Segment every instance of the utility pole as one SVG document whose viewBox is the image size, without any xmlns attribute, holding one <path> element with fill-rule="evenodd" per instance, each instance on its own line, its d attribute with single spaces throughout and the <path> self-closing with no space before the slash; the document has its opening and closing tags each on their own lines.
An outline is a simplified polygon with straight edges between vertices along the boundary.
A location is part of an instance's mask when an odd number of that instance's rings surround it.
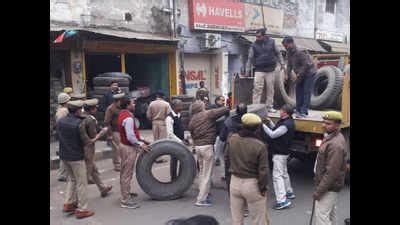
<svg viewBox="0 0 400 225">
<path fill-rule="evenodd" d="M 317 37 L 318 21 L 317 18 L 317 0 L 314 0 L 314 38 L 316 41 Z"/>
</svg>

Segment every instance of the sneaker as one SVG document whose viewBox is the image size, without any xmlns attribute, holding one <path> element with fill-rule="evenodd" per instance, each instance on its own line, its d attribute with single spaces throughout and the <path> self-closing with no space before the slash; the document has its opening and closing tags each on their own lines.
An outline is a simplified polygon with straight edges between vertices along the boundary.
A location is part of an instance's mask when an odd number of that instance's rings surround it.
<svg viewBox="0 0 400 225">
<path fill-rule="evenodd" d="M 290 199 L 295 199 L 295 194 L 292 192 L 288 192 L 286 195 L 287 198 Z"/>
<path fill-rule="evenodd" d="M 138 208 L 141 206 L 136 202 L 135 202 L 131 199 L 130 199 L 126 202 L 122 202 L 121 200 L 120 204 L 121 208 L 125 208 L 134 209 Z"/>
<path fill-rule="evenodd" d="M 274 207 L 274 209 L 278 210 L 286 208 L 290 206 L 291 204 L 290 200 L 286 199 L 286 201 L 279 203 L 277 203 Z"/>
<path fill-rule="evenodd" d="M 105 187 L 106 188 L 102 191 L 101 192 L 101 197 L 103 197 L 103 198 L 107 196 L 111 190 L 112 188 L 112 186 L 109 186 Z"/>
<path fill-rule="evenodd" d="M 86 210 L 84 211 L 76 210 L 75 213 L 76 218 L 79 219 L 80 219 L 92 216 L 95 214 L 93 211 Z"/>
<path fill-rule="evenodd" d="M 272 107 L 267 107 L 267 111 L 271 113 L 275 113 L 278 111 Z"/>
<path fill-rule="evenodd" d="M 198 202 L 195 203 L 195 206 L 202 207 L 211 207 L 212 205 L 211 201 L 207 199 L 206 200 Z"/>
</svg>

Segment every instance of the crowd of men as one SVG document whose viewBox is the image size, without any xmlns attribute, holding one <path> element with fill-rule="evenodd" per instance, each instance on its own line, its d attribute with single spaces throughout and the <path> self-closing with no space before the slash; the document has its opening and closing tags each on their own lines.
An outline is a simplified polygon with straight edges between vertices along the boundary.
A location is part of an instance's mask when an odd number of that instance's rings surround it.
<svg viewBox="0 0 400 225">
<path fill-rule="evenodd" d="M 241 103 L 236 106 L 236 114 L 230 115 L 232 104 L 231 93 L 226 102 L 224 96 L 217 96 L 214 104 L 209 104 L 209 92 L 202 81 L 196 95 L 196 99 L 191 106 L 191 118 L 188 126 L 197 160 L 198 172 L 198 187 L 199 191 L 194 204 L 199 207 L 209 207 L 213 205 L 211 191 L 211 178 L 215 166 L 224 166 L 222 180 L 226 182 L 233 224 L 242 225 L 245 215 L 249 215 L 253 225 L 270 224 L 266 206 L 266 194 L 268 186 L 269 166 L 268 158 L 270 153 L 273 162 L 272 171 L 273 188 L 276 199 L 274 209 L 281 210 L 289 207 L 295 196 L 287 169 L 287 160 L 290 153 L 289 149 L 294 133 L 294 107 L 287 105 L 281 107 L 279 121 L 275 124 L 268 118 L 261 118 L 256 114 L 248 113 L 246 104 Z M 94 161 L 95 142 L 105 135 L 112 145 L 114 170 L 120 173 L 120 207 L 134 209 L 141 206 L 136 200 L 137 194 L 131 191 L 131 182 L 137 157 L 151 150 L 151 143 L 141 137 L 139 127 L 135 119 L 135 100 L 119 90 L 117 82 L 112 82 L 110 90 L 101 101 L 100 108 L 105 111 L 104 128 L 100 129 L 96 118 L 96 114 L 99 103 L 97 99 L 85 99 L 84 95 L 75 95 L 70 87 L 58 96 L 59 107 L 56 114 L 57 132 L 60 145 L 60 160 L 59 181 L 67 180 L 67 189 L 63 212 L 75 214 L 76 218 L 85 218 L 95 214 L 88 209 L 87 184 L 96 184 L 102 197 L 107 197 L 113 186 L 107 186 L 101 181 L 99 172 Z M 315 203 L 315 219 L 317 225 L 334 224 L 336 219 L 336 205 L 338 193 L 344 185 L 346 162 L 345 140 L 340 131 L 342 116 L 340 112 L 331 111 L 324 114 L 322 126 L 325 132 L 325 137 L 320 147 L 315 165 L 315 190 L 312 197 Z M 162 92 L 158 91 L 155 99 L 149 106 L 146 115 L 151 122 L 154 141 L 167 138 L 189 146 L 181 119 L 182 101 L 177 99 L 169 103 Z M 255 84 L 253 100 L 259 103 L 262 86 L 266 80 L 268 86 L 271 82 L 271 74 L 277 64 L 272 62 L 270 58 L 278 57 L 282 69 L 284 65 L 279 56 L 276 45 L 271 39 L 265 38 L 265 31 L 259 31 L 256 42 L 251 48 L 249 62 L 255 65 Z M 306 117 L 310 97 L 300 92 L 307 88 L 308 79 L 315 73 L 306 55 L 297 51 L 292 38 L 284 38 L 283 44 L 293 58 L 289 62 L 289 71 L 293 68 L 297 74 L 297 79 L 302 79 L 304 88 L 299 91 L 298 102 L 296 106 L 297 116 Z M 179 175 L 177 158 L 171 157 L 170 164 L 170 173 L 172 181 Z M 274 113 L 272 95 L 270 90 L 267 94 L 267 110 Z M 265 55 L 266 50 L 276 56 Z M 222 122 L 217 120 L 223 116 Z"/>
</svg>

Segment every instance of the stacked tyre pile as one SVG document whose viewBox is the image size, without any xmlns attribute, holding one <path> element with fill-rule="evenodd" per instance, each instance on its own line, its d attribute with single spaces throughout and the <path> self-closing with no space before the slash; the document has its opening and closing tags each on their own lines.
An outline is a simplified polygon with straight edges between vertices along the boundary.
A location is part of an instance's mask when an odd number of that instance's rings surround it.
<svg viewBox="0 0 400 225">
<path fill-rule="evenodd" d="M 311 95 L 310 108 L 319 110 L 324 109 L 333 109 L 340 110 L 341 106 L 341 97 L 343 81 L 343 72 L 338 68 L 334 66 L 324 66 L 319 68 L 313 80 Z M 276 74 L 275 83 L 275 99 L 282 104 L 288 103 L 289 104 L 295 105 L 296 98 L 295 89 L 296 82 L 290 81 L 284 82 L 285 73 L 282 71 Z"/>
<path fill-rule="evenodd" d="M 94 77 L 92 81 L 93 83 L 93 89 L 90 94 L 91 97 L 94 98 L 101 100 L 106 93 L 110 90 L 110 86 L 112 81 L 117 81 L 120 88 L 122 92 L 127 93 L 129 93 L 130 87 L 132 87 L 133 83 L 132 82 L 132 77 L 128 74 L 117 72 L 111 72 L 107 73 L 100 74 L 96 77 Z M 104 119 L 104 112 L 102 112 L 98 111 L 97 115 L 97 119 L 101 124 Z"/>
<path fill-rule="evenodd" d="M 183 108 L 181 114 L 182 122 L 185 130 L 187 129 L 190 119 L 190 115 L 189 113 L 190 109 L 190 105 L 194 102 L 195 98 L 193 96 L 183 95 L 179 95 L 177 96 L 173 96 L 172 95 L 171 100 L 178 99 L 182 101 L 183 103 Z"/>
</svg>

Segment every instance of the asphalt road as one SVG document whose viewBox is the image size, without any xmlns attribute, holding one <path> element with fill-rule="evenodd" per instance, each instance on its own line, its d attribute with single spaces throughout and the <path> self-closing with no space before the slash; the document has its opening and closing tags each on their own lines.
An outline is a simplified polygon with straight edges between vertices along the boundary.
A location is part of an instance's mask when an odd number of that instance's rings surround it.
<svg viewBox="0 0 400 225">
<path fill-rule="evenodd" d="M 107 198 L 101 198 L 96 185 L 89 185 L 88 189 L 89 209 L 94 210 L 95 216 L 80 220 L 74 219 L 76 217 L 63 215 L 62 210 L 63 201 L 65 194 L 66 183 L 58 182 L 56 178 L 56 171 L 50 171 L 50 224 L 55 225 L 130 225 L 135 224 L 158 225 L 165 224 L 167 220 L 202 214 L 214 216 L 218 220 L 221 225 L 227 225 L 231 224 L 229 200 L 223 185 L 220 179 L 221 167 L 215 167 L 213 179 L 213 187 L 211 191 L 213 198 L 214 205 L 211 207 L 201 208 L 194 206 L 195 199 L 197 195 L 197 179 L 192 187 L 183 198 L 172 201 L 153 201 L 140 189 L 135 178 L 133 180 L 133 190 L 139 194 L 138 200 L 142 206 L 137 209 L 122 209 L 119 205 L 120 191 L 119 178 L 119 174 L 112 169 L 112 164 L 111 159 L 96 162 L 101 173 L 101 177 L 106 185 L 113 185 L 113 191 Z M 290 208 L 285 210 L 277 211 L 271 208 L 275 202 L 271 179 L 267 199 L 268 211 L 272 225 L 307 225 L 311 214 L 313 183 L 309 164 L 308 166 L 295 160 L 290 163 L 289 171 L 296 196 Z M 350 190 L 348 185 L 340 193 L 337 207 L 338 213 L 338 225 L 344 224 L 344 219 L 350 216 Z M 169 163 L 157 164 L 154 173 L 163 179 L 168 179 L 169 167 Z M 250 218 L 245 218 L 245 225 L 250 224 Z"/>
</svg>

